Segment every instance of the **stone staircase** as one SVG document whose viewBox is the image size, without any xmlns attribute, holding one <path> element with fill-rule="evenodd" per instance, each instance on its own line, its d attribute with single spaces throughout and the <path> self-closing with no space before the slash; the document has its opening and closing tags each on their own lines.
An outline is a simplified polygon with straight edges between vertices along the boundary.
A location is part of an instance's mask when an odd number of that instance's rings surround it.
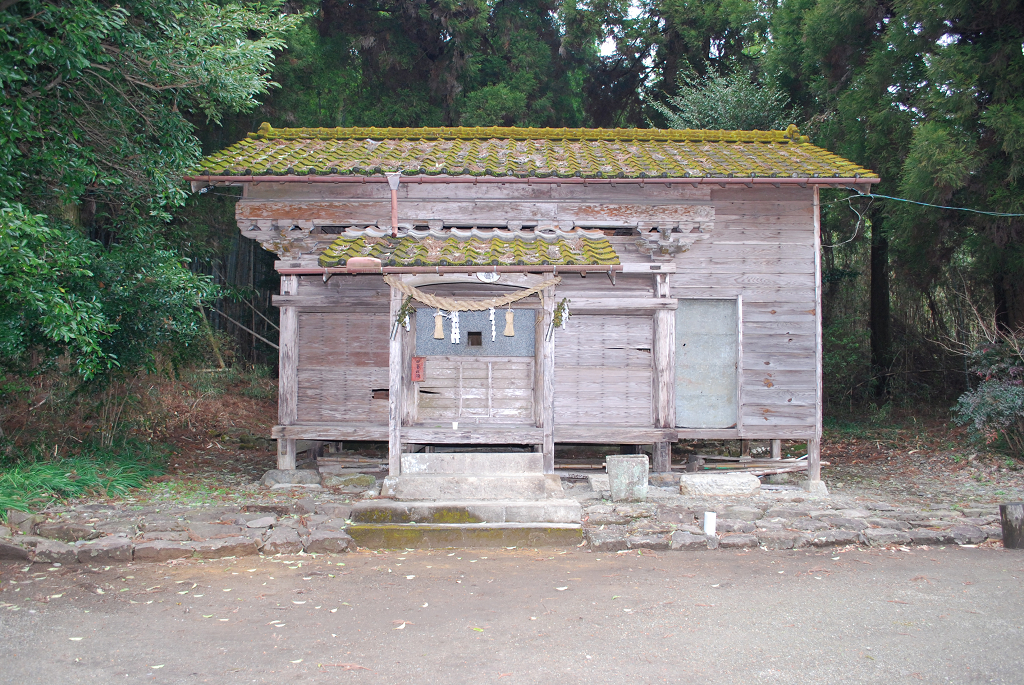
<svg viewBox="0 0 1024 685">
<path fill-rule="evenodd" d="M 360 502 L 353 509 L 351 517 L 354 524 L 348 531 L 362 547 L 569 546 L 579 544 L 582 539 L 580 502 L 565 498 L 558 475 L 543 474 L 543 458 L 540 453 L 528 452 L 491 453 L 482 452 L 404 453 L 401 458 L 401 475 L 386 478 L 381 493 L 386 499 Z"/>
</svg>

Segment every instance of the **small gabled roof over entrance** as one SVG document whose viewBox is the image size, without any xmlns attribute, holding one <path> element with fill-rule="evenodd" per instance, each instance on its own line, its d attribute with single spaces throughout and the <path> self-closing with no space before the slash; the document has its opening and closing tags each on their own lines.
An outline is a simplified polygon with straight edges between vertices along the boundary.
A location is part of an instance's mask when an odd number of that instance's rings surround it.
<svg viewBox="0 0 1024 685">
<path fill-rule="evenodd" d="M 793 125 L 786 131 L 717 131 L 641 129 L 584 129 L 479 127 L 465 128 L 274 128 L 265 122 L 256 133 L 249 133 L 247 138 L 202 160 L 189 179 L 199 180 L 205 177 L 332 176 L 365 176 L 397 171 L 405 175 L 497 177 L 540 177 L 593 179 L 694 178 L 817 178 L 874 179 L 875 173 L 812 144 Z"/>
<path fill-rule="evenodd" d="M 392 237 L 389 229 L 368 228 L 362 229 L 347 229 L 319 256 L 319 266 L 327 268 L 344 266 L 350 258 L 370 258 L 379 260 L 383 266 L 471 266 L 610 265 L 619 264 L 619 257 L 603 232 L 578 229 L 566 231 L 556 229 L 537 231 L 463 229 L 403 231 L 399 237 Z"/>
</svg>

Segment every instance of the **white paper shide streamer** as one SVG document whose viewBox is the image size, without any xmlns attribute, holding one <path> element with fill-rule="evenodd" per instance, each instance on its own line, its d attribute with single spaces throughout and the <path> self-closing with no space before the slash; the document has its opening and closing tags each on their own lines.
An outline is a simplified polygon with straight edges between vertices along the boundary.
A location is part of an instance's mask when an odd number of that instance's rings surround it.
<svg viewBox="0 0 1024 685">
<path fill-rule="evenodd" d="M 496 338 L 495 317 L 495 310 L 493 306 L 489 310 L 489 316 L 491 328 L 491 339 L 494 343 Z"/>
<path fill-rule="evenodd" d="M 451 332 L 450 336 L 451 344 L 460 344 L 460 338 L 459 311 L 451 311 L 451 318 L 452 322 L 451 327 Z"/>
</svg>

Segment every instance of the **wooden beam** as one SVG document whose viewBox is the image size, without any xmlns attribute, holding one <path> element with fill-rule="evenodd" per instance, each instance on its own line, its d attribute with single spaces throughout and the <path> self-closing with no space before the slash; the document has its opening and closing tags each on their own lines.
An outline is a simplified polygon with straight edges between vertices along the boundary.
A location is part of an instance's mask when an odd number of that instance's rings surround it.
<svg viewBox="0 0 1024 685">
<path fill-rule="evenodd" d="M 546 288 L 543 292 L 543 313 L 538 318 L 541 322 L 539 328 L 542 334 L 536 339 L 541 350 L 540 379 L 542 384 L 541 401 L 541 427 L 543 431 L 542 447 L 543 457 L 543 473 L 554 474 L 554 375 L 555 335 L 547 336 L 548 328 L 553 319 L 555 303 L 555 288 Z"/>
<path fill-rule="evenodd" d="M 629 311 L 642 310 L 646 313 L 652 310 L 660 310 L 673 311 L 678 308 L 677 300 L 673 298 L 640 298 L 636 297 L 606 298 L 591 298 L 582 297 L 578 298 L 571 298 L 570 308 L 573 313 L 588 310 L 628 310 L 620 313 L 628 313 Z"/>
<path fill-rule="evenodd" d="M 389 475 L 393 477 L 400 475 L 400 466 L 402 449 L 401 440 L 401 427 L 403 415 L 402 401 L 403 385 L 403 335 L 397 331 L 390 330 L 390 325 L 388 331 L 396 333 L 390 338 L 389 347 L 389 430 L 388 434 L 389 450 Z M 393 325 L 401 306 L 403 298 L 401 291 L 391 288 L 389 324 Z"/>
<path fill-rule="evenodd" d="M 279 424 L 288 425 L 295 423 L 297 419 L 298 391 L 298 311 L 293 307 L 282 307 L 280 311 L 279 354 Z M 287 470 L 295 469 L 295 439 L 285 439 L 278 442 L 278 468 Z M 294 294 L 298 286 L 298 278 L 294 276 L 282 276 L 280 288 L 282 294 Z"/>
<path fill-rule="evenodd" d="M 560 443 L 624 444 L 641 445 L 662 442 L 676 442 L 677 429 L 667 428 L 616 426 L 611 426 L 604 424 L 573 425 L 556 425 L 554 431 L 555 442 Z"/>
<path fill-rule="evenodd" d="M 402 431 L 403 439 L 409 442 L 427 444 L 516 444 L 529 445 L 542 443 L 543 429 L 530 426 L 491 426 L 483 427 L 476 425 L 467 426 L 463 423 L 456 431 L 449 426 L 433 427 L 417 426 L 405 427 Z"/>
</svg>

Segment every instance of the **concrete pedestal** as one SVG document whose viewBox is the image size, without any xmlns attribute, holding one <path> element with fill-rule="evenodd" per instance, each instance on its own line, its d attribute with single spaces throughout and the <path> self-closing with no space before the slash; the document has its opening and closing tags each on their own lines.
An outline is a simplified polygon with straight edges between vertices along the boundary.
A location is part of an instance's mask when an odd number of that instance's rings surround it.
<svg viewBox="0 0 1024 685">
<path fill-rule="evenodd" d="M 606 461 L 610 492 L 612 501 L 645 501 L 648 493 L 648 475 L 649 463 L 646 455 L 630 455 L 626 456 L 607 456 Z"/>
</svg>

